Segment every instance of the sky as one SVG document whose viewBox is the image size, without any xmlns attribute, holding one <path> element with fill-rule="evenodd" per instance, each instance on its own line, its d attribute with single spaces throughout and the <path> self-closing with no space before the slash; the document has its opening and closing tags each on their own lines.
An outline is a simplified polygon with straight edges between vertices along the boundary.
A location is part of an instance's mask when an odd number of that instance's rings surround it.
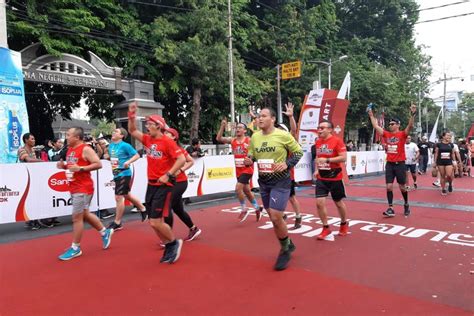
<svg viewBox="0 0 474 316">
<path fill-rule="evenodd" d="M 447 91 L 457 91 L 474 92 L 474 81 L 471 80 L 474 75 L 474 36 L 472 35 L 474 31 L 474 14 L 466 16 L 431 22 L 423 23 L 419 23 L 415 25 L 415 36 L 417 45 L 424 45 L 423 52 L 427 55 L 432 56 L 431 64 L 433 69 L 433 73 L 430 82 L 434 82 L 443 77 L 445 72 L 448 77 L 461 77 L 465 80 L 455 79 L 447 81 Z M 474 12 L 474 0 L 467 1 L 462 3 L 430 10 L 422 10 L 422 9 L 459 2 L 463 0 L 416 0 L 420 7 L 420 12 L 419 21 L 424 21 L 444 17 Z M 433 85 L 430 95 L 433 99 L 443 95 L 443 84 Z"/>
</svg>

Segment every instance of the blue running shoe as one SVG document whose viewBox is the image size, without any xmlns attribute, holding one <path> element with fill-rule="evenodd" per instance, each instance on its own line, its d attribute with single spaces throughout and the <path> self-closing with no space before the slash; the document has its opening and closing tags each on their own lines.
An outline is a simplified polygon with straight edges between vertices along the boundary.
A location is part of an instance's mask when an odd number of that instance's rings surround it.
<svg viewBox="0 0 474 316">
<path fill-rule="evenodd" d="M 58 257 L 61 260 L 66 261 L 82 255 L 82 252 L 79 246 L 77 250 L 74 250 L 71 246 L 70 248 L 65 251 L 67 252 L 65 252 Z"/>
<path fill-rule="evenodd" d="M 103 245 L 103 249 L 106 249 L 110 246 L 112 234 L 114 233 L 114 230 L 112 229 L 106 229 L 105 233 L 102 237 Z"/>
</svg>

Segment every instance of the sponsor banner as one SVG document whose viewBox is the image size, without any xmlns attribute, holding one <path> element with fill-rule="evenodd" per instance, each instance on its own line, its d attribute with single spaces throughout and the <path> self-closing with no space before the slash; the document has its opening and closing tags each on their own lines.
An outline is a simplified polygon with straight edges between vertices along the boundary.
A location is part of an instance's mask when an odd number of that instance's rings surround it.
<svg viewBox="0 0 474 316">
<path fill-rule="evenodd" d="M 25 204 L 25 200 L 31 187 L 29 181 L 28 171 L 24 164 L 8 165 L 4 164 L 0 166 L 0 223 L 4 223 L 27 220 L 28 219 Z"/>
<path fill-rule="evenodd" d="M 192 167 L 187 170 L 186 169 L 186 173 L 188 178 L 188 186 L 186 191 L 184 192 L 183 197 L 187 197 L 202 196 L 202 190 L 201 186 L 204 173 L 204 162 L 207 157 L 203 157 L 205 158 L 200 158 L 194 159 L 194 163 Z"/>
<path fill-rule="evenodd" d="M 366 159 L 367 165 L 366 163 L 366 168 L 365 173 L 371 173 L 380 172 L 384 171 L 385 159 L 385 152 L 383 151 L 370 151 L 372 152 L 367 152 Z"/>
<path fill-rule="evenodd" d="M 348 152 L 347 155 L 346 166 L 346 170 L 348 175 L 358 175 L 366 173 L 366 167 L 367 157 L 366 152 Z"/>
<path fill-rule="evenodd" d="M 21 145 L 21 136 L 29 131 L 28 116 L 24 95 L 24 89 L 21 58 L 21 53 L 0 47 L 0 140 L 0 163 L 15 163 L 17 160 L 17 152 Z"/>
<path fill-rule="evenodd" d="M 234 190 L 237 182 L 236 177 L 236 173 L 235 168 L 234 159 L 233 155 L 223 155 L 221 156 L 208 156 L 204 158 L 204 175 L 201 186 L 203 195 L 208 194 L 230 191 Z"/>
<path fill-rule="evenodd" d="M 301 182 L 302 181 L 310 181 L 313 179 L 312 174 L 312 170 L 311 163 L 312 165 L 311 157 L 311 153 L 304 153 L 304 155 L 303 156 L 295 167 L 295 181 Z"/>
</svg>

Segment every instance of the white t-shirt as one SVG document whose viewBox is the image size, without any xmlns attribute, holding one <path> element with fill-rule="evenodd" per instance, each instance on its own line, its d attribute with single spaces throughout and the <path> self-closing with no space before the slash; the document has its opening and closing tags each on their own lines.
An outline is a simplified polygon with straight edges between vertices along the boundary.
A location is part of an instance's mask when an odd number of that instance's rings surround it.
<svg viewBox="0 0 474 316">
<path fill-rule="evenodd" d="M 408 165 L 411 165 L 416 164 L 416 155 L 419 150 L 418 146 L 415 143 L 411 142 L 409 144 L 405 144 L 405 149 L 406 159 L 405 163 Z"/>
</svg>

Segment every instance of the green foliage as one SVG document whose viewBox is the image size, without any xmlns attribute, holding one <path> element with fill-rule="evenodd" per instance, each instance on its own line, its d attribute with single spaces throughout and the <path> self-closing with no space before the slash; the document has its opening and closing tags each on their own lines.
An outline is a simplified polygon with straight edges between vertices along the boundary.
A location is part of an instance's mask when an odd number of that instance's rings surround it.
<svg viewBox="0 0 474 316">
<path fill-rule="evenodd" d="M 91 131 L 91 135 L 97 138 L 102 134 L 103 137 L 107 137 L 106 136 L 110 137 L 112 133 L 116 128 L 116 124 L 112 122 L 100 121 L 96 124 L 97 127 Z"/>
</svg>

